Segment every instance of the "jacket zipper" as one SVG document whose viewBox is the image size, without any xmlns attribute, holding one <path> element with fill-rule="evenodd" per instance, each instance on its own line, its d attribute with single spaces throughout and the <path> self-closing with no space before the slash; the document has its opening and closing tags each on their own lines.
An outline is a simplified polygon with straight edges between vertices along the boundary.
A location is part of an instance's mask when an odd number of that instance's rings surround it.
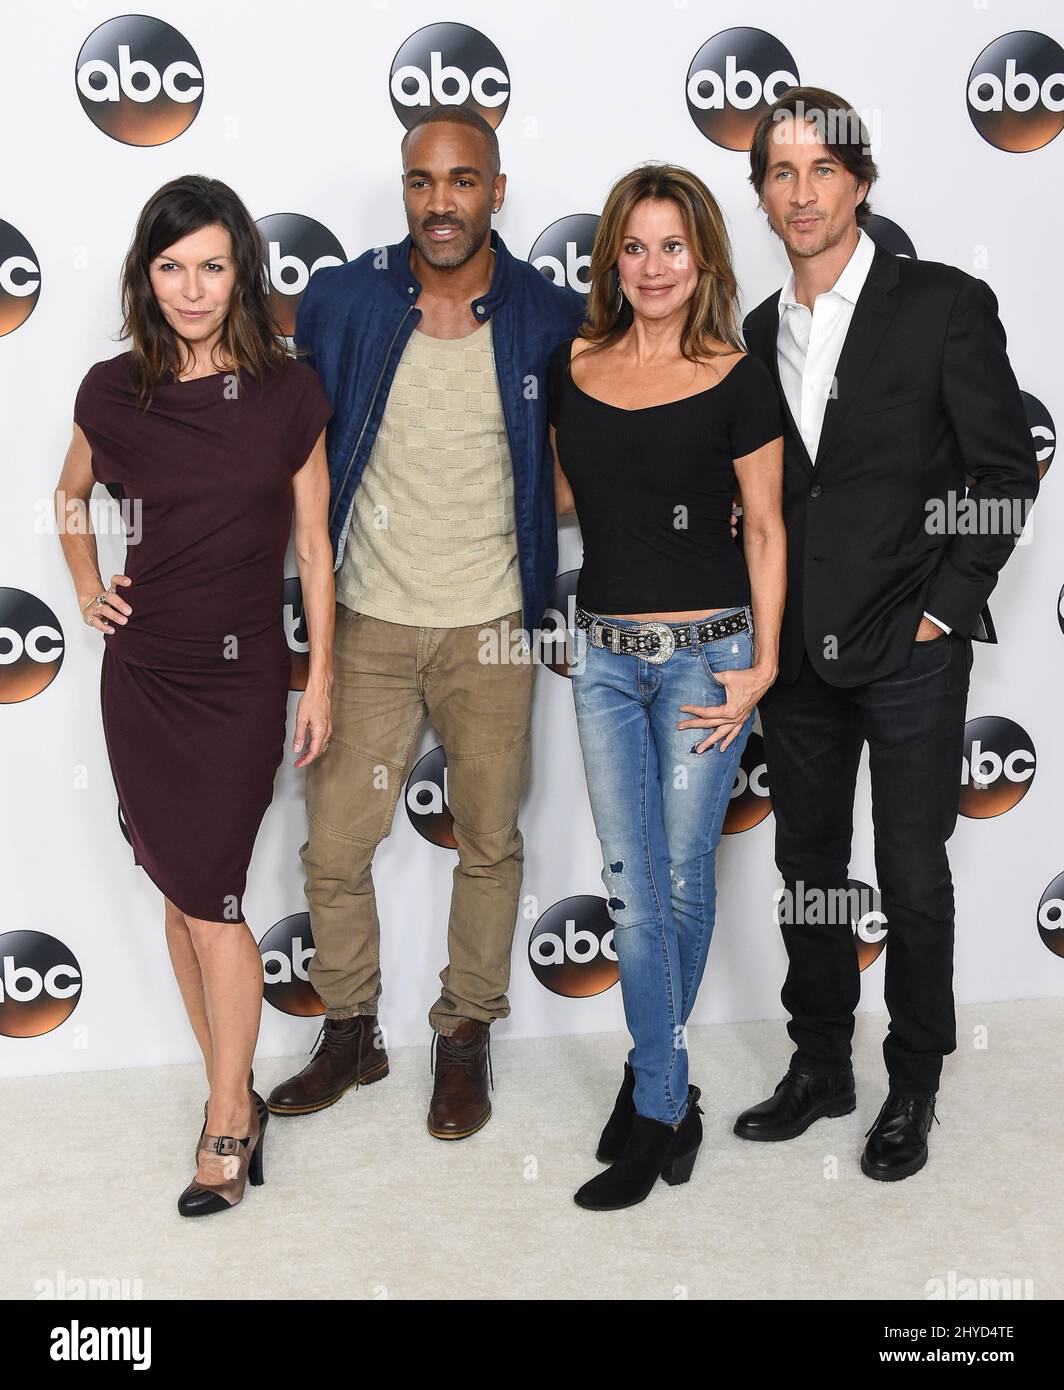
<svg viewBox="0 0 1064 1390">
<path fill-rule="evenodd" d="M 337 491 L 337 500 L 330 516 L 330 526 L 335 517 L 340 498 L 343 493 L 375 405 L 381 384 L 390 356 L 406 318 L 412 311 L 414 306 L 408 305 L 394 332 L 393 337 L 386 352 L 363 423 L 362 427 L 346 468 L 343 478 Z M 353 497 L 349 507 L 348 518 L 354 503 Z"/>
<path fill-rule="evenodd" d="M 497 385 L 499 389 L 505 428 L 511 460 L 511 471 L 514 472 L 514 449 L 507 414 L 505 393 L 499 376 L 498 365 L 495 350 L 495 335 L 493 329 L 491 337 L 493 360 Z M 516 474 L 514 474 L 514 535 L 519 568 L 519 580 L 522 596 L 522 626 L 524 626 L 524 612 L 526 600 L 520 540 L 520 526 L 517 514 L 517 495 Z"/>
</svg>

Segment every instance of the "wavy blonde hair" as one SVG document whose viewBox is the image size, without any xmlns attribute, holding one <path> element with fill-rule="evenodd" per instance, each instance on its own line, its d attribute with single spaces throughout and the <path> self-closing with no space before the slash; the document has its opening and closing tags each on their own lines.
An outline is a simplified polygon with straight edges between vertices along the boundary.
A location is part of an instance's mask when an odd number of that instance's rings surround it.
<svg viewBox="0 0 1064 1390">
<path fill-rule="evenodd" d="M 617 263 L 625 238 L 625 226 L 634 207 L 645 199 L 670 199 L 679 206 L 690 251 L 700 271 L 680 340 L 681 355 L 695 362 L 744 350 L 737 319 L 737 283 L 732 265 L 730 243 L 721 209 L 707 186 L 691 171 L 671 164 L 645 163 L 625 175 L 611 188 L 598 222 L 589 271 L 588 313 L 579 335 L 594 345 L 585 351 L 595 351 L 616 343 L 634 322 L 632 306 L 621 292 Z M 712 346 L 712 339 L 727 344 L 729 352 L 721 352 Z"/>
</svg>

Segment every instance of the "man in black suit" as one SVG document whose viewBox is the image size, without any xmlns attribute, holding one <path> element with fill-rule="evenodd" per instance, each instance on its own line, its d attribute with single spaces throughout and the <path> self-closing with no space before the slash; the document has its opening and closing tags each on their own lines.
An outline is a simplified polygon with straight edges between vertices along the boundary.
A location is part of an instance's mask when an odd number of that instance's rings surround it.
<svg viewBox="0 0 1064 1390">
<path fill-rule="evenodd" d="M 740 1115 L 734 1132 L 752 1141 L 792 1139 L 820 1117 L 850 1113 L 856 1105 L 850 1046 L 860 986 L 847 889 L 855 782 L 863 745 L 869 745 L 876 866 L 887 930 L 884 994 L 891 1022 L 883 1049 L 890 1089 L 861 1157 L 865 1174 L 885 1181 L 907 1177 L 924 1165 L 943 1058 L 957 1047 L 952 986 L 954 899 L 946 848 L 957 814 L 972 639 L 995 640 L 985 604 L 1016 541 L 1039 482 L 1034 450 L 993 294 L 984 282 L 946 265 L 895 257 L 878 248 L 861 228 L 871 214 L 866 197 L 877 175 L 863 123 L 846 101 L 819 88 L 794 88 L 760 120 L 751 149 L 751 184 L 792 265 L 790 281 L 751 312 L 743 325 L 748 348 L 775 373 L 785 408 L 784 511 L 788 537 L 788 590 L 777 682 L 761 702 L 768 774 L 776 820 L 776 861 L 785 883 L 779 915 L 790 964 L 782 996 L 796 1050 L 774 1096 Z"/>
</svg>

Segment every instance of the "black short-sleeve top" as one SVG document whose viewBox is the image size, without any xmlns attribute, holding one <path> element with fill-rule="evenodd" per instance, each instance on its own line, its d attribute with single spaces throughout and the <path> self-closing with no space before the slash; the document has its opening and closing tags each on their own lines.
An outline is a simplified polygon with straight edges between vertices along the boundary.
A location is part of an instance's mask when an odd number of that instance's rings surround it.
<svg viewBox="0 0 1064 1390">
<path fill-rule="evenodd" d="M 737 484 L 733 463 L 782 434 L 782 417 L 777 388 L 765 363 L 749 355 L 743 356 L 717 385 L 679 400 L 632 410 L 610 405 L 583 392 L 571 377 L 570 360 L 573 338 L 560 343 L 550 357 L 548 418 L 555 427 L 559 461 L 573 492 L 585 551 L 576 596 L 581 607 L 602 614 L 675 611 L 738 606 L 750 603 L 749 579 L 743 554 L 730 535 L 730 515 Z"/>
<path fill-rule="evenodd" d="M 275 667 L 288 658 L 283 629 L 284 564 L 294 509 L 292 477 L 304 464 L 334 410 L 314 369 L 293 357 L 258 380 L 241 370 L 159 385 L 146 412 L 137 403 L 129 371 L 131 354 L 126 352 L 91 366 L 77 392 L 73 417 L 90 442 L 93 477 L 123 499 L 128 534 L 124 571 L 134 582 L 120 591 L 134 611 L 129 623 L 103 638 L 109 651 L 130 663 L 161 668 Z"/>
</svg>

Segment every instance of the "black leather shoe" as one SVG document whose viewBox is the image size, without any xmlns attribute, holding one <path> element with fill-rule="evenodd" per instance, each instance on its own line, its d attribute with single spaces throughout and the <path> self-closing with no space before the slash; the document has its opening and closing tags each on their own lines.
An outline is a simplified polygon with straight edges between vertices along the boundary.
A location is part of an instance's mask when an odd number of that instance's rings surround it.
<svg viewBox="0 0 1064 1390">
<path fill-rule="evenodd" d="M 812 1123 L 823 1117 L 839 1117 L 853 1112 L 856 1106 L 854 1077 L 851 1069 L 827 1075 L 816 1075 L 798 1070 L 789 1070 L 777 1086 L 772 1097 L 745 1111 L 739 1116 L 733 1128 L 735 1134 L 745 1139 L 760 1141 L 777 1141 L 791 1139 L 803 1133 Z"/>
<path fill-rule="evenodd" d="M 593 1210 L 616 1210 L 635 1205 L 645 1200 L 660 1175 L 671 1186 L 689 1181 L 703 1133 L 698 1102 L 700 1089 L 689 1085 L 687 1109 L 676 1131 L 669 1125 L 635 1113 L 624 1150 L 615 1164 L 583 1185 L 574 1195 L 574 1201 L 583 1208 Z"/>
<path fill-rule="evenodd" d="M 624 1077 L 616 1098 L 613 1111 L 600 1136 L 596 1156 L 600 1162 L 613 1163 L 619 1158 L 627 1141 L 636 1112 L 634 1102 L 634 1072 L 627 1060 L 624 1065 Z"/>
<path fill-rule="evenodd" d="M 936 1093 L 908 1094 L 897 1092 L 891 1088 L 874 1124 L 866 1133 L 867 1142 L 861 1160 L 862 1171 L 871 1178 L 884 1181 L 900 1180 L 912 1175 L 924 1166 L 928 1157 L 927 1137 L 932 1121 L 938 1121 L 935 1112 Z"/>
</svg>

